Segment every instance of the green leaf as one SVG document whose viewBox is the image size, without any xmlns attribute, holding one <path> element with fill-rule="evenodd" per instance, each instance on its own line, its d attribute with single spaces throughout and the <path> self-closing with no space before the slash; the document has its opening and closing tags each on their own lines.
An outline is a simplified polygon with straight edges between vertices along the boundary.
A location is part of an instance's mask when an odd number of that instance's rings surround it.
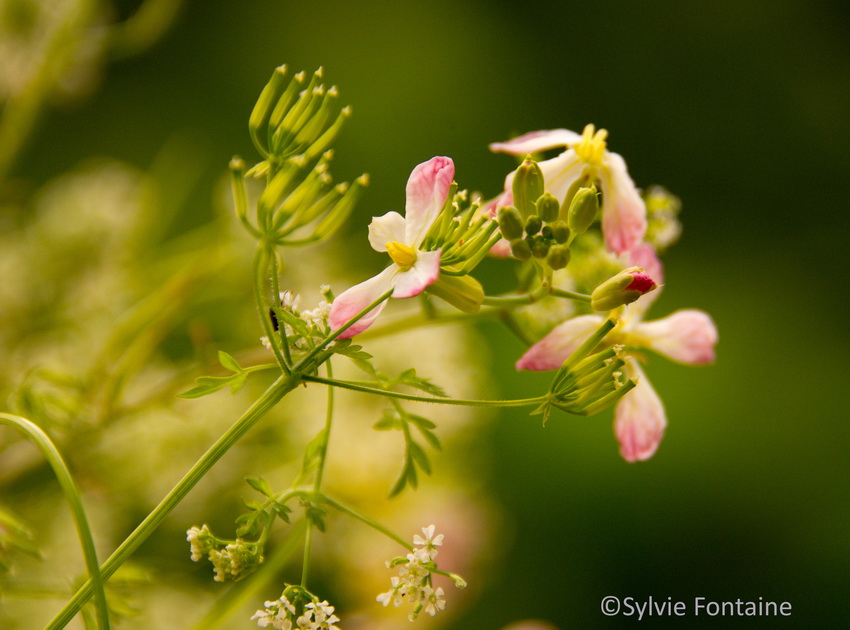
<svg viewBox="0 0 850 630">
<path fill-rule="evenodd" d="M 316 467 L 325 450 L 327 443 L 327 431 L 322 428 L 317 434 L 308 444 L 305 450 L 302 465 L 302 473 L 306 474 L 310 470 Z"/>
<path fill-rule="evenodd" d="M 436 450 L 441 450 L 441 444 L 438 438 L 435 433 L 419 425 L 420 432 L 432 448 Z"/>
<path fill-rule="evenodd" d="M 178 397 L 189 399 L 199 398 L 213 393 L 218 391 L 224 387 L 229 383 L 231 377 L 199 377 L 196 381 L 197 385 L 179 394 Z"/>
<path fill-rule="evenodd" d="M 432 471 L 429 459 L 423 448 L 417 443 L 411 439 L 408 443 L 408 447 L 413 460 L 426 474 L 430 475 Z"/>
<path fill-rule="evenodd" d="M 233 376 L 229 384 L 230 386 L 231 394 L 234 395 L 240 391 L 244 385 L 248 376 L 247 372 L 242 372 Z"/>
<path fill-rule="evenodd" d="M 218 351 L 218 359 L 221 365 L 227 369 L 235 373 L 239 373 L 243 372 L 243 369 L 233 357 L 229 354 L 223 351 Z"/>
<path fill-rule="evenodd" d="M 390 381 L 394 384 L 403 384 L 420 390 L 438 397 L 448 397 L 448 394 L 439 386 L 433 383 L 429 379 L 417 377 L 415 369 L 411 368 L 404 371 L 397 377 Z"/>
<path fill-rule="evenodd" d="M 252 488 L 264 495 L 270 498 L 273 498 L 273 493 L 267 481 L 263 478 L 246 477 L 245 480 Z"/>
<path fill-rule="evenodd" d="M 327 514 L 325 510 L 315 505 L 311 504 L 307 508 L 306 515 L 309 521 L 321 532 L 325 532 L 326 528 L 325 520 L 324 519 Z"/>
</svg>

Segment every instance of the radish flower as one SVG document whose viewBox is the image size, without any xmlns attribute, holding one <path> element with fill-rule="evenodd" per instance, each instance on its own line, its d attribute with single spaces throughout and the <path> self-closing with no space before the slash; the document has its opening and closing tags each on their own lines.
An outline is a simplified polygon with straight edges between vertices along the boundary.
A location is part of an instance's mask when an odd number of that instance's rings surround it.
<svg viewBox="0 0 850 630">
<path fill-rule="evenodd" d="M 387 253 L 394 263 L 374 277 L 346 290 L 333 301 L 328 321 L 332 329 L 337 330 L 391 289 L 393 298 L 406 298 L 418 295 L 438 279 L 440 272 L 441 249 L 426 252 L 419 248 L 447 202 L 454 175 L 454 164 L 449 157 L 435 157 L 414 168 L 407 183 L 405 217 L 394 211 L 373 219 L 369 226 L 369 242 L 376 251 Z M 387 302 L 382 302 L 340 335 L 339 338 L 349 338 L 367 329 L 381 313 Z"/>
<path fill-rule="evenodd" d="M 598 180 L 602 191 L 602 229 L 607 249 L 618 254 L 631 250 L 643 240 L 647 226 L 645 205 L 629 174 L 624 160 L 619 154 L 608 151 L 606 147 L 607 129 L 596 130 L 593 124 L 588 124 L 582 134 L 563 129 L 532 132 L 506 142 L 490 144 L 491 151 L 522 155 L 563 146 L 568 149 L 556 157 L 538 163 L 544 175 L 546 189 L 563 204 L 575 183 L 584 178 L 588 184 Z M 506 177 L 505 191 L 511 190 L 514 172 Z"/>
</svg>

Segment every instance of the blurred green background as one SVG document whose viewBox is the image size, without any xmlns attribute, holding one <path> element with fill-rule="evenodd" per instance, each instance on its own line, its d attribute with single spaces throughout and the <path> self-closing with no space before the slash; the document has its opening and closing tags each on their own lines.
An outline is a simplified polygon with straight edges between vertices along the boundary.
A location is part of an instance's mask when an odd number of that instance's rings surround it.
<svg viewBox="0 0 850 630">
<path fill-rule="evenodd" d="M 456 628 L 497 628 L 515 618 L 539 617 L 565 628 L 632 627 L 636 618 L 604 618 L 598 607 L 604 595 L 691 601 L 695 598 L 791 601 L 791 618 L 644 620 L 647 627 L 842 627 L 850 614 L 850 484 L 847 391 L 847 243 L 850 190 L 850 5 L 810 0 L 679 2 L 535 2 L 436 0 L 432 2 L 298 2 L 197 0 L 187 2 L 169 33 L 146 54 L 105 66 L 100 84 L 88 97 L 47 110 L 11 172 L 35 186 L 93 155 L 110 155 L 147 169 L 166 142 L 177 136 L 191 139 L 193 156 L 204 170 L 174 231 L 200 224 L 212 217 L 212 190 L 233 153 L 255 158 L 245 126 L 257 94 L 277 64 L 310 70 L 321 65 L 355 112 L 337 145 L 334 172 L 338 181 L 369 172 L 373 181 L 349 227 L 351 262 L 368 275 L 383 263 L 363 239 L 368 218 L 402 206 L 404 181 L 414 165 L 438 153 L 454 157 L 460 186 L 496 193 L 513 161 L 488 153 L 487 144 L 525 131 L 561 127 L 580 131 L 588 121 L 610 130 L 609 148 L 623 155 L 638 186 L 661 183 L 683 199 L 684 238 L 666 255 L 667 285 L 652 314 L 657 317 L 687 306 L 710 311 L 720 330 L 717 365 L 692 370 L 654 359 L 647 370 L 666 405 L 670 425 L 658 454 L 649 462 L 629 466 L 618 455 L 609 413 L 588 420 L 556 415 L 545 428 L 522 412 L 502 413 L 481 439 L 481 449 L 492 451 L 487 483 L 508 515 L 509 531 L 497 544 L 504 563 Z M 512 365 L 523 349 L 499 329 L 482 328 L 491 340 L 495 391 L 507 397 L 533 396 L 548 381 L 545 376 L 514 373 Z M 495 266 L 489 266 L 484 286 L 496 286 Z M 119 10 L 130 15 L 138 3 L 120 2 Z"/>
</svg>

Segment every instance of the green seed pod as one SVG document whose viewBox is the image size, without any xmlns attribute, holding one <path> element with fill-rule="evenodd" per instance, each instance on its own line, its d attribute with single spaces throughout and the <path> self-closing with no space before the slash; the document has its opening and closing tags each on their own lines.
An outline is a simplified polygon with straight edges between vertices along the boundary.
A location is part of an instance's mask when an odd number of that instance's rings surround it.
<svg viewBox="0 0 850 630">
<path fill-rule="evenodd" d="M 535 212 L 534 202 L 544 193 L 544 179 L 542 171 L 536 162 L 528 155 L 523 163 L 516 170 L 512 184 L 512 188 L 514 203 L 524 218 Z"/>
<path fill-rule="evenodd" d="M 560 204 L 554 196 L 547 192 L 542 195 L 536 202 L 538 214 L 544 222 L 549 223 L 557 221 L 560 209 Z"/>
<path fill-rule="evenodd" d="M 592 185 L 589 188 L 585 187 L 578 190 L 570 205 L 568 213 L 568 223 L 569 227 L 574 233 L 579 234 L 585 232 L 595 219 L 599 209 L 599 202 L 596 187 Z"/>
<path fill-rule="evenodd" d="M 532 255 L 536 258 L 545 258 L 550 248 L 550 243 L 546 239 L 539 235 L 534 237 L 533 242 L 531 245 L 531 249 Z"/>
<path fill-rule="evenodd" d="M 513 256 L 518 259 L 524 261 L 530 259 L 532 255 L 531 247 L 526 239 L 516 239 L 511 242 L 511 251 Z"/>
<path fill-rule="evenodd" d="M 502 236 L 509 240 L 520 239 L 523 234 L 523 227 L 521 215 L 515 207 L 511 206 L 507 206 L 499 209 L 498 214 L 498 221 Z"/>
<path fill-rule="evenodd" d="M 550 249 L 546 259 L 547 264 L 554 270 L 564 269 L 570 261 L 571 255 L 570 249 L 565 245 L 553 245 Z"/>
<path fill-rule="evenodd" d="M 534 235 L 539 233 L 542 227 L 542 222 L 539 216 L 535 215 L 531 215 L 526 222 L 525 227 L 525 231 L 527 235 Z"/>
</svg>

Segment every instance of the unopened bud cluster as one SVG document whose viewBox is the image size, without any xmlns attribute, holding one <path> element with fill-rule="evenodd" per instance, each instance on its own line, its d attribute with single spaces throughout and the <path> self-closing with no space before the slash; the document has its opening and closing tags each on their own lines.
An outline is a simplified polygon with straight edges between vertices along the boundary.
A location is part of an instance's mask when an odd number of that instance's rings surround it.
<svg viewBox="0 0 850 630">
<path fill-rule="evenodd" d="M 522 261 L 534 258 L 542 260 L 553 270 L 563 269 L 569 264 L 571 256 L 570 245 L 575 236 L 584 232 L 594 221 L 599 209 L 598 196 L 595 186 L 580 189 L 569 198 L 569 204 L 561 205 L 553 195 L 545 191 L 542 171 L 535 161 L 528 157 L 516 171 L 512 185 L 513 205 L 500 208 L 498 212 L 498 221 L 502 236 L 510 242 L 511 252 L 514 257 Z"/>
</svg>

